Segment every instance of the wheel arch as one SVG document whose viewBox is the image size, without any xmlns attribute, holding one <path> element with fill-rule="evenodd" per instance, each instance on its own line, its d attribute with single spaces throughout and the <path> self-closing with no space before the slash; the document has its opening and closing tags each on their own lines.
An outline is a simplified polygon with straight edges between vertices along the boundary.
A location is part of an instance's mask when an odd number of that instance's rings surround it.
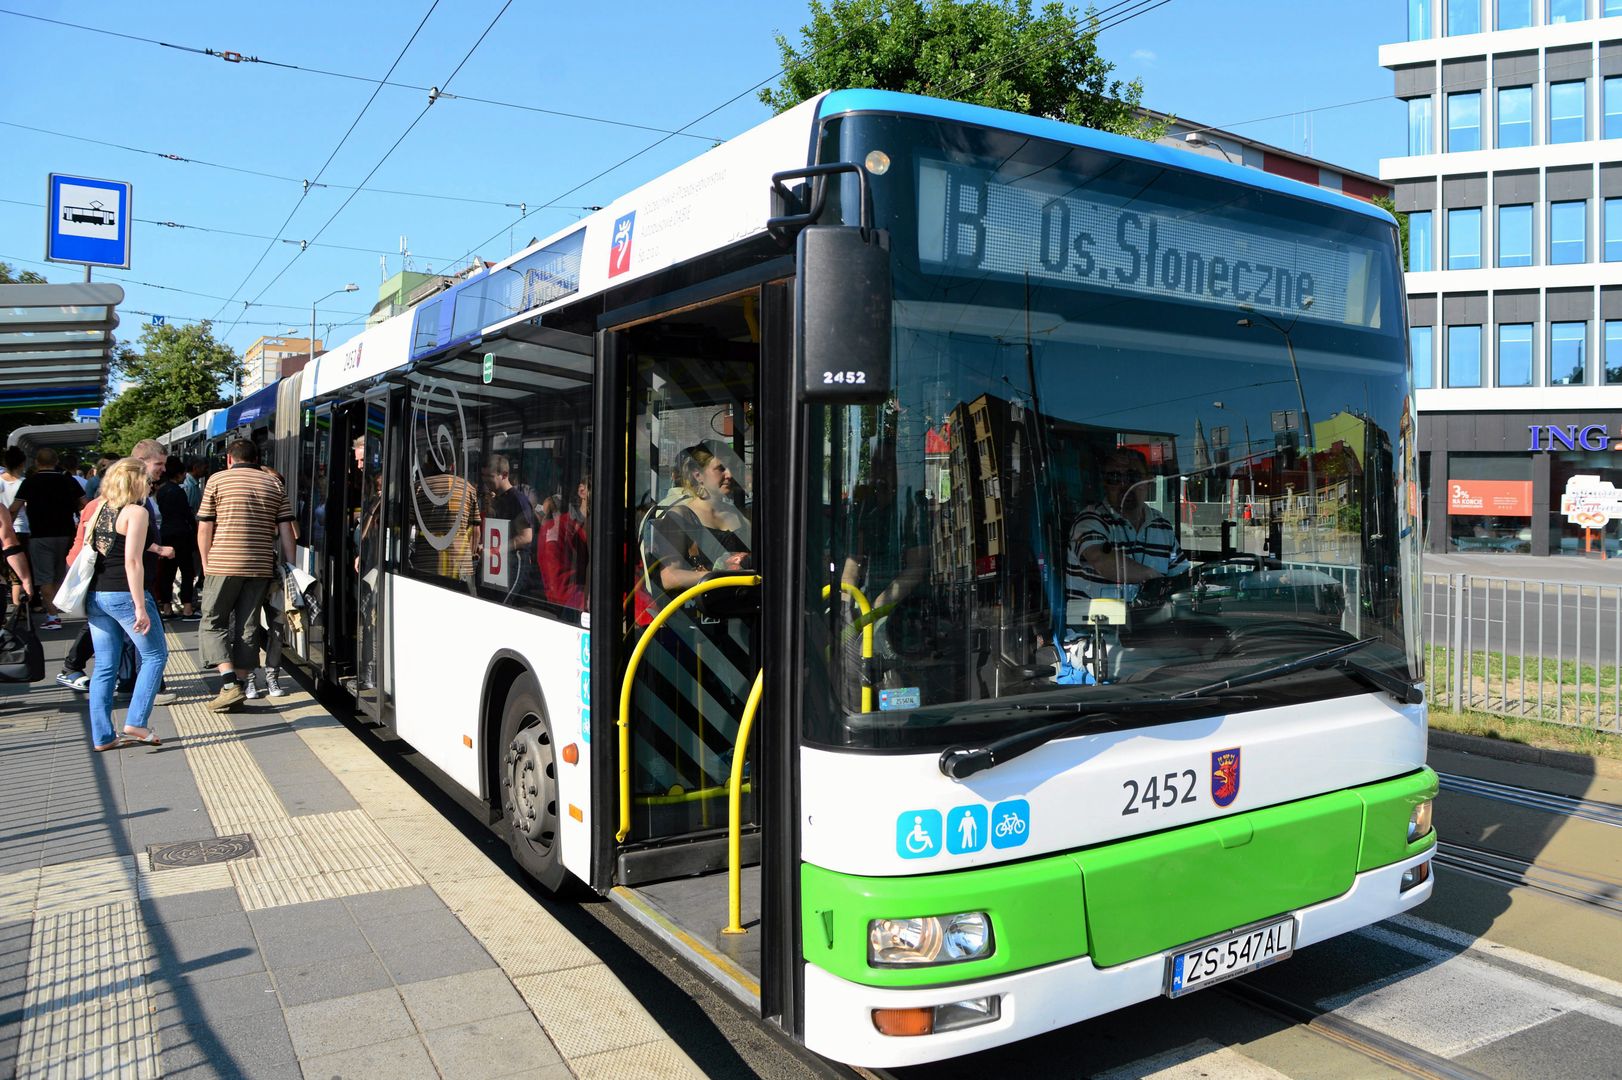
<svg viewBox="0 0 1622 1080">
<path fill-rule="evenodd" d="M 540 685 L 529 661 L 516 651 L 504 648 L 496 652 L 488 663 L 481 694 L 479 718 L 481 798 L 496 814 L 500 813 L 500 730 L 505 704 L 513 686 L 526 675 Z M 542 713 L 547 722 L 545 697 L 543 692 L 539 696 Z"/>
</svg>

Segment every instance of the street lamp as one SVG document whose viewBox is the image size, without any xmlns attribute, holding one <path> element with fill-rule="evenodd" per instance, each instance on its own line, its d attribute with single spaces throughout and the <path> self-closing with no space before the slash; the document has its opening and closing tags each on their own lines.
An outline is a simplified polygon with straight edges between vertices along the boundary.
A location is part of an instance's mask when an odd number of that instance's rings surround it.
<svg viewBox="0 0 1622 1080">
<path fill-rule="evenodd" d="M 1297 359 L 1291 335 L 1297 317 L 1288 328 L 1280 325 L 1270 317 L 1253 309 L 1248 305 L 1240 305 L 1240 310 L 1245 311 L 1251 316 L 1237 320 L 1237 326 L 1248 328 L 1257 324 L 1253 319 L 1261 319 L 1261 324 L 1280 334 L 1284 341 L 1298 394 L 1306 445 L 1309 527 L 1316 543 L 1316 497 L 1315 468 L 1313 458 L 1314 433 L 1306 403 Z M 1308 296 L 1301 299 L 1302 310 L 1310 308 L 1314 298 Z"/>
<path fill-rule="evenodd" d="M 1252 505 L 1254 503 L 1255 494 L 1253 449 L 1248 421 L 1248 413 L 1241 412 L 1245 441 L 1244 458 L 1249 485 L 1249 494 Z M 1212 405 L 1216 409 L 1228 412 L 1239 411 L 1228 407 L 1221 401 L 1213 401 Z"/>
<path fill-rule="evenodd" d="M 316 325 L 316 311 L 318 304 L 334 295 L 358 291 L 359 287 L 356 283 L 349 283 L 344 286 L 329 293 L 312 302 L 312 308 L 309 339 L 308 343 L 309 363 L 313 364 L 314 356 L 314 337 Z"/>
</svg>

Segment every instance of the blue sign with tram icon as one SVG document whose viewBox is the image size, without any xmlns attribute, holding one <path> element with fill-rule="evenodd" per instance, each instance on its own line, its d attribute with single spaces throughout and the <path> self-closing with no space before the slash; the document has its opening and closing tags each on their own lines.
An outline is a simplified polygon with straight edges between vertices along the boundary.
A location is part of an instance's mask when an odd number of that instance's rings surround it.
<svg viewBox="0 0 1622 1080">
<path fill-rule="evenodd" d="M 130 183 L 52 173 L 48 179 L 46 257 L 48 261 L 127 269 L 130 265 L 130 252 L 132 189 Z"/>
</svg>

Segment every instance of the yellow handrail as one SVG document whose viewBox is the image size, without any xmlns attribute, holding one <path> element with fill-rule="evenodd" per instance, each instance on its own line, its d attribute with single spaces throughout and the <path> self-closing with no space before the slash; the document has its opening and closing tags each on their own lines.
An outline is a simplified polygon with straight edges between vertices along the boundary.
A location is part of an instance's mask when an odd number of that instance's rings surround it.
<svg viewBox="0 0 1622 1080">
<path fill-rule="evenodd" d="M 741 922 L 741 787 L 751 729 L 763 692 L 764 671 L 757 674 L 744 709 L 734 749 L 729 784 L 728 874 L 728 923 L 721 933 L 731 935 L 747 934 Z"/>
<path fill-rule="evenodd" d="M 618 719 L 620 820 L 616 841 L 623 842 L 632 830 L 630 711 L 634 676 L 641 659 L 657 631 L 668 619 L 691 599 L 718 588 L 758 586 L 762 580 L 759 575 L 729 575 L 699 582 L 670 600 L 645 629 L 637 643 L 628 662 L 622 686 Z"/>
<path fill-rule="evenodd" d="M 873 631 L 873 622 L 869 617 L 872 610 L 871 605 L 861 590 L 848 582 L 840 582 L 841 591 L 851 596 L 855 601 L 863 617 L 862 626 L 862 658 L 870 661 L 873 657 L 874 636 Z M 872 688 L 865 680 L 862 687 L 861 704 L 863 713 L 872 712 Z M 832 585 L 825 585 L 822 592 L 822 599 L 828 599 L 831 594 Z M 864 681 L 870 673 L 864 671 Z"/>
</svg>

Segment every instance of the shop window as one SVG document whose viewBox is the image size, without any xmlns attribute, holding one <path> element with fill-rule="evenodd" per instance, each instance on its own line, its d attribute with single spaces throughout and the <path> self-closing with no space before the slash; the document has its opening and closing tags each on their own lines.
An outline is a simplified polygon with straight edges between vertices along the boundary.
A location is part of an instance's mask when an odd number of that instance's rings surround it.
<svg viewBox="0 0 1622 1080">
<path fill-rule="evenodd" d="M 1529 204 L 1499 206 L 1497 230 L 1498 266 L 1503 267 L 1529 266 L 1533 263 L 1532 255 L 1533 207 Z"/>
<path fill-rule="evenodd" d="M 1585 383 L 1586 365 L 1586 322 L 1556 322 L 1551 325 L 1549 353 L 1549 385 L 1581 385 Z"/>
<path fill-rule="evenodd" d="M 1408 271 L 1413 272 L 1428 271 L 1434 269 L 1433 254 L 1434 246 L 1432 213 L 1428 211 L 1419 211 L 1409 214 L 1409 260 Z"/>
<path fill-rule="evenodd" d="M 1498 327 L 1497 358 L 1497 385 L 1507 387 L 1531 386 L 1533 365 L 1533 328 L 1531 324 L 1505 324 Z"/>
<path fill-rule="evenodd" d="M 1498 0 L 1496 26 L 1500 30 L 1505 30 L 1525 28 L 1532 26 L 1532 0 Z"/>
<path fill-rule="evenodd" d="M 1418 326 L 1410 328 L 1410 349 L 1412 361 L 1414 386 L 1418 389 L 1425 389 L 1433 387 L 1434 355 L 1434 328 L 1430 326 Z"/>
<path fill-rule="evenodd" d="M 1481 268 L 1481 210 L 1477 208 L 1448 210 L 1448 221 L 1447 246 L 1448 252 L 1447 269 L 1452 270 Z"/>
<path fill-rule="evenodd" d="M 1434 153 L 1433 132 L 1433 107 L 1432 98 L 1428 97 L 1408 99 L 1408 153 L 1413 156 Z"/>
<path fill-rule="evenodd" d="M 1479 33 L 1481 29 L 1481 0 L 1446 0 L 1447 32 L 1448 36 L 1458 36 Z"/>
<path fill-rule="evenodd" d="M 1429 39 L 1432 35 L 1431 0 L 1408 0 L 1407 6 L 1408 20 L 1408 40 L 1412 41 Z"/>
<path fill-rule="evenodd" d="M 1622 321 L 1608 319 L 1604 324 L 1604 339 L 1603 375 L 1605 385 L 1622 385 Z"/>
<path fill-rule="evenodd" d="M 1611 76 L 1604 79 L 1602 84 L 1603 138 L 1609 139 L 1622 137 L 1622 76 Z"/>
<path fill-rule="evenodd" d="M 1472 388 L 1482 386 L 1482 328 L 1478 325 L 1448 327 L 1447 356 L 1447 386 L 1457 388 Z"/>
<path fill-rule="evenodd" d="M 1554 24 L 1581 21 L 1585 18 L 1585 0 L 1548 0 L 1549 23 Z"/>
<path fill-rule="evenodd" d="M 1549 115 L 1548 142 L 1553 143 L 1581 142 L 1586 138 L 1585 113 L 1586 79 L 1549 84 Z"/>
<path fill-rule="evenodd" d="M 1457 452 L 1447 455 L 1447 504 L 1450 549 L 1459 553 L 1530 552 L 1533 505 L 1531 456 L 1527 454 L 1504 454 Z"/>
<path fill-rule="evenodd" d="M 1586 261 L 1585 241 L 1586 227 L 1586 200 L 1574 200 L 1551 203 L 1550 208 L 1549 233 L 1549 262 L 1553 265 L 1582 263 Z"/>
<path fill-rule="evenodd" d="M 1622 554 L 1622 521 L 1613 519 L 1602 528 L 1586 528 L 1572 522 L 1561 509 L 1562 498 L 1570 488 L 1589 486 L 1596 483 L 1607 483 L 1622 489 L 1622 464 L 1617 453 L 1611 449 L 1591 450 L 1584 449 L 1580 447 L 1573 451 L 1563 449 L 1550 453 L 1549 524 L 1551 554 L 1596 559 L 1603 554 L 1612 560 Z"/>
<path fill-rule="evenodd" d="M 1481 95 L 1479 91 L 1447 94 L 1448 152 L 1481 150 L 1480 123 Z"/>
<path fill-rule="evenodd" d="M 1497 145 L 1501 148 L 1526 147 L 1532 144 L 1531 124 L 1532 112 L 1532 92 L 1530 87 L 1512 87 L 1499 89 L 1497 97 Z"/>
</svg>

